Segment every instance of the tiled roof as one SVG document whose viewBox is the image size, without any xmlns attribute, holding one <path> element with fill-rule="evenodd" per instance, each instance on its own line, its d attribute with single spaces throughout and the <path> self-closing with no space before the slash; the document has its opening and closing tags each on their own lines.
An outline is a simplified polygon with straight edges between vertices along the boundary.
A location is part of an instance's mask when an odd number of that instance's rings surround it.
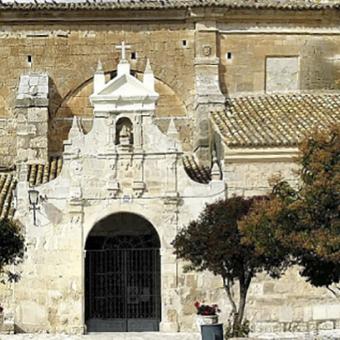
<svg viewBox="0 0 340 340">
<path fill-rule="evenodd" d="M 200 166 L 193 156 L 189 156 L 187 155 L 183 157 L 183 163 L 185 170 L 187 174 L 193 181 L 198 182 L 204 184 L 208 184 L 211 180 L 211 171 L 210 167 L 208 167 Z"/>
<path fill-rule="evenodd" d="M 0 175 L 0 219 L 7 218 L 11 219 L 14 215 L 15 209 L 13 199 L 13 191 L 15 188 L 17 183 L 13 173 L 3 173 L 1 174 Z"/>
<path fill-rule="evenodd" d="M 231 147 L 282 146 L 295 146 L 305 133 L 314 127 L 327 127 L 329 124 L 340 121 L 340 93 L 330 93 L 326 94 L 284 94 L 236 97 L 227 99 L 225 111 L 212 113 L 212 118 L 224 138 L 226 144 Z"/>
<path fill-rule="evenodd" d="M 45 164 L 33 164 L 29 165 L 27 182 L 28 181 L 31 187 L 32 186 L 37 186 L 45 183 L 52 180 L 58 176 L 60 174 L 62 167 L 63 162 L 61 157 L 51 157 L 49 163 Z"/>
<path fill-rule="evenodd" d="M 14 169 L 6 169 L 0 168 L 0 171 L 5 171 L 0 173 L 0 219 L 7 218 L 11 219 L 14 215 L 15 211 L 15 207 L 13 197 L 13 192 L 17 185 L 17 181 Z M 29 171 L 27 180 L 31 186 L 39 185 L 47 182 L 57 177 L 61 171 L 62 165 L 62 157 L 52 157 L 49 162 L 45 165 L 37 164 L 29 165 Z"/>
<path fill-rule="evenodd" d="M 332 8 L 340 8 L 340 4 L 339 0 L 0 0 L 0 10 L 12 9 L 23 10 L 89 10 L 94 9 L 98 10 L 117 9 L 183 9 L 195 7 L 223 7 L 233 9 L 237 9 L 256 8 L 294 10 L 312 9 L 314 10 Z"/>
</svg>

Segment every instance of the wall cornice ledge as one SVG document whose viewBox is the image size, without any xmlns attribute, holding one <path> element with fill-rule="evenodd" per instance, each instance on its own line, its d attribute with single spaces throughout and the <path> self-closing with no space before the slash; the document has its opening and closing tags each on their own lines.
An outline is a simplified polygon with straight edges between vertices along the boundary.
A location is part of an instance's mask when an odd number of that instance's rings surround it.
<svg viewBox="0 0 340 340">
<path fill-rule="evenodd" d="M 226 148 L 224 158 L 225 163 L 230 163 L 239 162 L 239 163 L 252 161 L 253 162 L 292 162 L 298 153 L 298 149 L 295 147 L 274 147 L 272 148 Z"/>
</svg>

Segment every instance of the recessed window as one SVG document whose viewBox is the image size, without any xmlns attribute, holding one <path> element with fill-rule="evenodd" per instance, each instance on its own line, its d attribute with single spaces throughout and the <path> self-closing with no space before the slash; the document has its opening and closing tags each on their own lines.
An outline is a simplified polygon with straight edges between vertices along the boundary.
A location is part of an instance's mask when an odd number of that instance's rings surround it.
<svg viewBox="0 0 340 340">
<path fill-rule="evenodd" d="M 182 45 L 183 47 L 187 47 L 187 40 L 182 40 Z"/>
<path fill-rule="evenodd" d="M 137 52 L 131 52 L 131 58 L 132 60 L 136 60 L 137 58 Z"/>
<path fill-rule="evenodd" d="M 27 57 L 27 61 L 30 65 L 32 62 L 32 57 L 33 56 L 29 55 Z"/>
<path fill-rule="evenodd" d="M 226 57 L 227 60 L 231 60 L 232 58 L 232 53 L 231 52 L 227 52 Z"/>
</svg>

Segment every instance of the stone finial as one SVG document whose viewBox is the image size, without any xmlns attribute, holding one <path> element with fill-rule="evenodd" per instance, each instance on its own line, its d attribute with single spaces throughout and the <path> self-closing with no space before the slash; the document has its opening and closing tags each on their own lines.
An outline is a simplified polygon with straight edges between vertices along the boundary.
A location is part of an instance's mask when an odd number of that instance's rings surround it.
<svg viewBox="0 0 340 340">
<path fill-rule="evenodd" d="M 103 67 L 101 62 L 99 58 L 98 61 L 97 66 L 96 73 L 102 73 L 103 71 Z"/>
<path fill-rule="evenodd" d="M 104 88 L 105 84 L 105 75 L 104 73 L 102 64 L 100 60 L 98 60 L 97 68 L 95 73 L 94 76 L 94 93 L 98 93 L 100 90 Z"/>
<path fill-rule="evenodd" d="M 211 175 L 211 179 L 212 181 L 216 181 L 221 179 L 221 172 L 219 164 L 217 157 L 216 152 L 214 149 L 213 152 L 212 156 L 213 156 L 212 162 Z"/>
<path fill-rule="evenodd" d="M 167 134 L 169 137 L 178 138 L 178 132 L 173 118 L 171 118 L 167 132 Z"/>
<path fill-rule="evenodd" d="M 178 143 L 179 135 L 176 127 L 174 121 L 173 117 L 170 121 L 169 128 L 168 126 L 167 136 L 170 137 L 170 141 L 169 151 L 177 151 L 178 149 Z"/>
<path fill-rule="evenodd" d="M 143 77 L 143 84 L 149 89 L 153 91 L 155 90 L 155 80 L 154 76 L 150 63 L 149 59 L 147 59 L 146 65 Z"/>
<path fill-rule="evenodd" d="M 73 119 L 72 126 L 69 132 L 68 139 L 71 140 L 83 135 L 83 133 L 80 122 L 80 118 L 76 116 L 74 116 Z"/>
<path fill-rule="evenodd" d="M 146 66 L 145 69 L 144 74 L 149 73 L 153 73 L 150 62 L 149 58 L 147 58 Z"/>
</svg>

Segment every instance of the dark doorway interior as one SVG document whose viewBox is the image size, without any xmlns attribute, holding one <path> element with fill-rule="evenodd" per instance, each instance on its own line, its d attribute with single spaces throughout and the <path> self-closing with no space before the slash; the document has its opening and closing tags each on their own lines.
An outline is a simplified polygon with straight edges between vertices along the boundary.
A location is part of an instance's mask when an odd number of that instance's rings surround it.
<svg viewBox="0 0 340 340">
<path fill-rule="evenodd" d="M 146 220 L 138 215 L 127 213 L 119 213 L 110 216 L 98 222 L 91 231 L 86 243 L 85 280 L 86 299 L 85 304 L 85 311 L 86 323 L 88 332 L 125 332 L 158 331 L 161 318 L 160 273 L 160 241 L 157 233 L 152 225 Z"/>
</svg>

